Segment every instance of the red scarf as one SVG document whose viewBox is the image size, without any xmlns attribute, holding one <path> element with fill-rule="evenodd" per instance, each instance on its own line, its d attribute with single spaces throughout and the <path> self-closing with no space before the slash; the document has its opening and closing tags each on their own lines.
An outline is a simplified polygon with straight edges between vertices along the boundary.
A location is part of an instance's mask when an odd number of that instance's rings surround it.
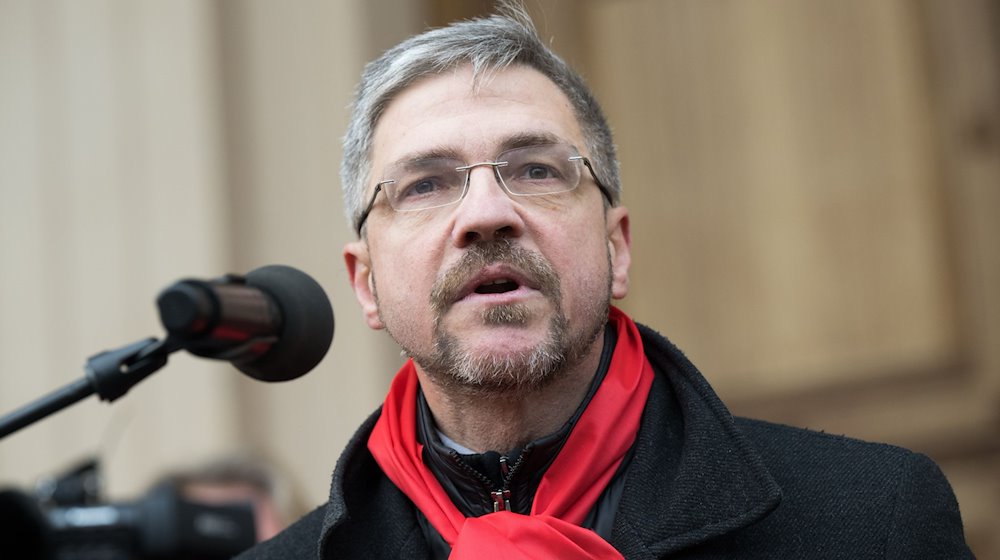
<svg viewBox="0 0 1000 560">
<path fill-rule="evenodd" d="M 634 441 L 653 377 L 653 371 L 645 355 L 637 327 L 623 312 L 611 306 L 609 318 L 619 337 L 606 377 L 572 430 L 559 454 L 542 477 L 529 516 L 503 511 L 467 519 L 456 507 L 422 459 L 422 446 L 416 438 L 418 380 L 412 361 L 408 361 L 396 375 L 368 443 L 368 447 L 385 474 L 411 499 L 432 525 L 452 547 L 451 560 L 505 560 L 551 558 L 622 559 L 621 554 L 594 532 L 580 526 L 610 481 Z"/>
</svg>

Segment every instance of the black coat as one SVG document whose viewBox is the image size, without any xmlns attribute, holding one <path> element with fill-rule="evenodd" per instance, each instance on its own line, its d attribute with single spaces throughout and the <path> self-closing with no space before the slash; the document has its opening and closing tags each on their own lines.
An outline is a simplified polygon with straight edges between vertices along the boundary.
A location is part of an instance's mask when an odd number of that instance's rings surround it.
<svg viewBox="0 0 1000 560">
<path fill-rule="evenodd" d="M 670 343 L 655 332 L 640 326 L 646 353 L 657 375 L 644 413 L 610 542 L 628 559 L 676 558 L 681 559 L 956 559 L 973 557 L 965 543 L 957 502 L 945 477 L 929 458 L 900 448 L 742 418 L 733 418 L 695 367 Z M 382 473 L 365 446 L 378 411 L 361 426 L 337 463 L 329 502 L 310 513 L 275 538 L 248 551 L 239 559 L 380 558 L 429 559 L 429 552 L 412 504 Z"/>
</svg>

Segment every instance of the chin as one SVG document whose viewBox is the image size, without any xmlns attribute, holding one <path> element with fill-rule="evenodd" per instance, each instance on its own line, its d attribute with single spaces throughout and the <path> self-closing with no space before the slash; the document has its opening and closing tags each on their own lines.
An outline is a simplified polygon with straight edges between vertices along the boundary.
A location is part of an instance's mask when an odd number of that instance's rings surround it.
<svg viewBox="0 0 1000 560">
<path fill-rule="evenodd" d="M 565 368 L 569 354 L 562 322 L 556 320 L 538 330 L 519 325 L 520 321 L 493 321 L 501 325 L 489 325 L 485 332 L 475 334 L 466 332 L 460 334 L 439 332 L 432 355 L 418 361 L 424 369 L 440 382 L 452 387 L 459 386 L 471 389 L 504 392 L 543 386 L 556 379 Z"/>
<path fill-rule="evenodd" d="M 448 384 L 479 392 L 492 393 L 506 393 L 537 389 L 549 384 L 560 376 L 564 369 L 564 358 L 560 355 L 554 355 L 543 350 L 534 349 L 526 352 L 493 352 L 485 354 L 468 355 L 466 359 L 455 362 L 450 369 L 440 373 L 447 378 Z"/>
</svg>

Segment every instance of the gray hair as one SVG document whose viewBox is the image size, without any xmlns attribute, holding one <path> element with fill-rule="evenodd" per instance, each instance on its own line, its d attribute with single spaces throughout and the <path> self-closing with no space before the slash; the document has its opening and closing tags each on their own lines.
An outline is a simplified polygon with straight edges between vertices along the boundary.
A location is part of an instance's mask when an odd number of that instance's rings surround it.
<svg viewBox="0 0 1000 560">
<path fill-rule="evenodd" d="M 476 80 L 517 63 L 538 70 L 562 90 L 570 101 L 585 137 L 586 147 L 598 175 L 611 192 L 615 205 L 620 199 L 619 165 L 610 128 L 599 104 L 581 77 L 542 42 L 532 21 L 520 2 L 502 2 L 496 14 L 489 17 L 457 22 L 445 27 L 430 30 L 403 41 L 366 66 L 356 92 L 350 120 L 344 140 L 344 156 L 340 167 L 347 221 L 356 228 L 361 213 L 366 185 L 370 179 L 374 130 L 383 112 L 396 95 L 422 78 L 442 73 L 469 64 Z"/>
</svg>

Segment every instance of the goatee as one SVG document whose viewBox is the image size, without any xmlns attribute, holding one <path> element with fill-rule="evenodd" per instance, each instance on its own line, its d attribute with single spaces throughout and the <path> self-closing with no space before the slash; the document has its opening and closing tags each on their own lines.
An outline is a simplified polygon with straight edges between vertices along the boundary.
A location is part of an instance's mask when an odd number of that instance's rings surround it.
<svg viewBox="0 0 1000 560">
<path fill-rule="evenodd" d="M 437 383 L 479 392 L 497 393 L 533 389 L 543 386 L 557 379 L 567 364 L 577 362 L 600 330 L 580 341 L 571 340 L 567 319 L 563 311 L 559 276 L 545 258 L 505 238 L 477 243 L 470 247 L 460 260 L 436 280 L 431 296 L 431 305 L 435 315 L 434 348 L 428 356 L 413 355 L 414 359 Z M 549 321 L 547 334 L 534 346 L 516 352 L 502 351 L 470 352 L 464 347 L 459 333 L 448 332 L 443 325 L 444 316 L 469 278 L 485 267 L 493 264 L 503 264 L 515 268 L 549 301 L 554 312 Z M 482 315 L 483 324 L 493 326 L 520 326 L 528 324 L 533 317 L 531 308 L 525 304 L 487 306 Z"/>
<path fill-rule="evenodd" d="M 432 287 L 430 302 L 434 318 L 433 347 L 426 349 L 408 348 L 404 345 L 404 350 L 437 384 L 464 392 L 483 395 L 507 394 L 540 388 L 551 383 L 580 361 L 606 324 L 611 295 L 610 258 L 605 294 L 597 294 L 582 320 L 584 329 L 575 333 L 571 332 L 563 307 L 560 277 L 546 259 L 506 238 L 477 242 L 468 248 L 456 264 L 439 276 Z M 470 279 L 485 267 L 498 264 L 506 265 L 516 270 L 549 301 L 553 310 L 546 334 L 534 345 L 516 351 L 481 349 L 474 352 L 464 346 L 461 333 L 449 332 L 444 325 L 444 317 Z M 533 320 L 535 311 L 527 304 L 491 305 L 484 309 L 481 319 L 485 326 L 523 326 Z"/>
</svg>

